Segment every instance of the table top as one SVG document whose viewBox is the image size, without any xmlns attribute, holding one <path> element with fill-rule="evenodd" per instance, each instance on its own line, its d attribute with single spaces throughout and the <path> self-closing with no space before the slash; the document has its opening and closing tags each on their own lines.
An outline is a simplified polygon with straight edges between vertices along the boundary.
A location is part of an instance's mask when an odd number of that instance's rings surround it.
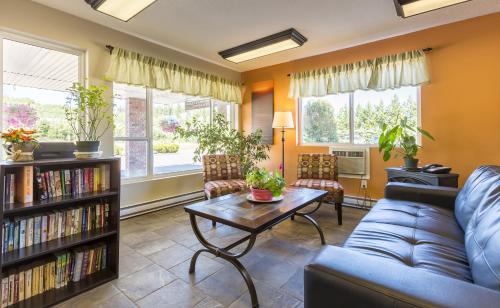
<svg viewBox="0 0 500 308">
<path fill-rule="evenodd" d="M 302 188 L 287 187 L 283 192 L 284 200 L 271 203 L 261 203 L 251 202 L 246 199 L 249 192 L 242 192 L 223 196 L 185 206 L 184 208 L 186 212 L 199 216 L 252 233 L 259 232 L 265 230 L 313 202 L 318 201 L 326 195 L 327 191 Z"/>
</svg>

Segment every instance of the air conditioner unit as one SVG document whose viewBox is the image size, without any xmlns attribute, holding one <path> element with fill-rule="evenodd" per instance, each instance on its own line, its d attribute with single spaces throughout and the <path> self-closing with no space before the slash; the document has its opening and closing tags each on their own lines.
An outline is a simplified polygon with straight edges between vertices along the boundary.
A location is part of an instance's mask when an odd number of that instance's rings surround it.
<svg viewBox="0 0 500 308">
<path fill-rule="evenodd" d="M 334 154 L 338 157 L 338 169 L 340 177 L 353 178 L 357 178 L 370 179 L 370 154 L 369 147 L 351 146 L 333 146 L 329 148 L 329 153 Z"/>
</svg>

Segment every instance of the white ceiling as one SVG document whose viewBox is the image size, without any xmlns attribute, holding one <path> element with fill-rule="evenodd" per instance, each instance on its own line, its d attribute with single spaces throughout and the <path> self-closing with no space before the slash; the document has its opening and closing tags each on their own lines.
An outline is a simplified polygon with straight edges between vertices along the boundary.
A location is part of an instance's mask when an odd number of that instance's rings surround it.
<svg viewBox="0 0 500 308">
<path fill-rule="evenodd" d="M 241 72 L 336 50 L 407 33 L 431 27 L 500 11 L 500 0 L 476 0 L 405 19 L 397 17 L 392 0 L 160 0 L 126 23 L 92 10 L 83 0 L 32 0 L 42 4 L 188 54 Z M 233 64 L 219 57 L 218 52 L 286 29 L 293 27 L 309 39 L 304 46 L 238 64 Z"/>
</svg>

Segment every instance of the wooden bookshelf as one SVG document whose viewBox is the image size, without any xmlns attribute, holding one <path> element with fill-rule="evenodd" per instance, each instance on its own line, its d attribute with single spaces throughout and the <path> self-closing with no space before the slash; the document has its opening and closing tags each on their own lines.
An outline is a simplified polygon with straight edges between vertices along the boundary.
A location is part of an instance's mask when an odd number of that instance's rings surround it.
<svg viewBox="0 0 500 308">
<path fill-rule="evenodd" d="M 109 205 L 109 221 L 106 227 L 75 234 L 0 254 L 0 282 L 3 277 L 4 272 L 22 267 L 34 261 L 41 260 L 61 251 L 70 251 L 74 248 L 84 245 L 98 243 L 106 243 L 108 252 L 106 269 L 94 273 L 77 282 L 69 282 L 67 286 L 42 293 L 8 307 L 49 307 L 117 278 L 119 271 L 119 226 L 120 204 L 120 158 L 101 158 L 99 159 L 79 160 L 75 159 L 43 160 L 28 162 L 0 162 L 0 201 L 2 205 L 0 209 L 0 223 L 2 227 L 4 219 L 29 216 L 62 209 L 73 208 L 90 204 L 95 201 L 105 200 Z M 40 201 L 35 200 L 30 203 L 7 203 L 4 196 L 5 174 L 16 173 L 26 166 L 38 167 L 42 170 L 56 170 L 95 167 L 104 164 L 110 164 L 109 190 L 85 193 L 74 196 L 56 197 Z M 0 226 L 0 237 L 4 229 Z"/>
</svg>

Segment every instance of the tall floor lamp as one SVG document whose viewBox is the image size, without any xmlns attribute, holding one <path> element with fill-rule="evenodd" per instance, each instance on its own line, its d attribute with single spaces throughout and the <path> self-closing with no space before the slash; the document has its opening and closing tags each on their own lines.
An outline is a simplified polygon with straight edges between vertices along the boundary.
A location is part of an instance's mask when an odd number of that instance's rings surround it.
<svg viewBox="0 0 500 308">
<path fill-rule="evenodd" d="M 274 115 L 272 126 L 274 128 L 279 128 L 281 129 L 282 137 L 281 142 L 282 140 L 282 175 L 284 178 L 284 152 L 285 146 L 284 148 L 285 138 L 285 129 L 291 128 L 295 128 L 294 127 L 292 112 L 275 112 Z"/>
</svg>

